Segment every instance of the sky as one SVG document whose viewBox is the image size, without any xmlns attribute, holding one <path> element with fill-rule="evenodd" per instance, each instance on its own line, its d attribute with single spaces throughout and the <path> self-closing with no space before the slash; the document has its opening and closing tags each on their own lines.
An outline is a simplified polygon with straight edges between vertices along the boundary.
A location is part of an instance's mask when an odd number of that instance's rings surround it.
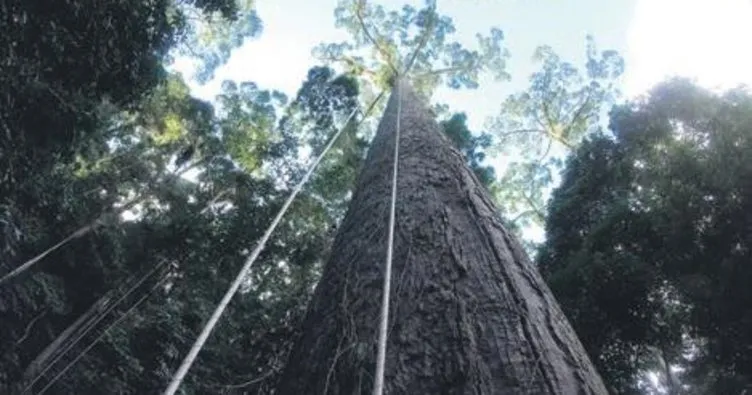
<svg viewBox="0 0 752 395">
<path fill-rule="evenodd" d="M 536 47 L 543 44 L 550 45 L 566 59 L 584 60 L 586 33 L 594 34 L 600 47 L 621 50 L 625 48 L 624 35 L 629 19 L 622 16 L 632 12 L 629 0 L 583 0 L 573 1 L 585 11 L 575 18 L 562 16 L 571 13 L 571 2 L 552 0 L 438 0 L 439 12 L 452 17 L 457 29 L 454 39 L 472 48 L 475 44 L 475 33 L 488 32 L 492 26 L 501 27 L 505 34 L 507 50 L 512 54 L 507 68 L 513 80 L 500 83 L 485 79 L 477 90 L 440 90 L 435 97 L 435 101 L 449 104 L 452 110 L 468 112 L 470 129 L 481 130 L 487 117 L 496 113 L 501 102 L 508 94 L 525 89 L 527 78 L 535 69 L 530 59 Z M 211 98 L 218 90 L 220 81 L 226 78 L 237 80 L 252 80 L 267 88 L 278 89 L 292 96 L 297 90 L 310 67 L 318 63 L 311 55 L 311 48 L 322 42 L 333 42 L 347 40 L 349 35 L 335 28 L 333 11 L 337 0 L 304 1 L 300 0 L 258 0 L 258 12 L 264 23 L 264 31 L 260 37 L 249 42 L 235 52 L 227 65 L 219 70 L 215 81 L 194 91 L 202 97 Z M 421 0 L 375 0 L 389 9 L 396 9 L 405 4 L 422 5 Z"/>
<path fill-rule="evenodd" d="M 501 27 L 505 34 L 506 45 L 510 52 L 509 70 L 513 80 L 500 83 L 486 80 L 479 89 L 458 91 L 441 90 L 435 100 L 448 103 L 453 110 L 467 111 L 473 129 L 481 129 L 487 117 L 495 115 L 504 96 L 525 89 L 529 74 L 536 69 L 530 57 L 537 45 L 551 45 L 561 57 L 576 64 L 582 64 L 586 34 L 593 34 L 600 49 L 616 49 L 626 58 L 626 70 L 622 83 L 622 91 L 629 97 L 639 94 L 667 76 L 680 75 L 696 78 L 701 85 L 708 87 L 728 87 L 741 82 L 752 83 L 752 0 L 442 0 L 438 0 L 440 12 L 453 18 L 458 32 L 454 35 L 459 42 L 473 43 L 475 33 L 488 31 L 491 26 Z M 250 40 L 234 52 L 227 65 L 219 69 L 215 80 L 204 86 L 193 85 L 195 94 L 210 99 L 219 91 L 219 83 L 225 79 L 256 81 L 261 87 L 277 89 L 291 95 L 296 92 L 308 69 L 317 62 L 311 55 L 311 49 L 318 43 L 346 40 L 347 34 L 334 28 L 333 10 L 337 0 L 258 0 L 258 12 L 264 23 L 264 31 L 259 38 Z M 407 3 L 419 5 L 422 1 L 376 0 L 387 8 L 395 8 Z"/>
<path fill-rule="evenodd" d="M 713 89 L 726 89 L 741 83 L 752 85 L 752 0 L 639 0 L 626 33 L 628 46 L 626 92 L 633 94 L 643 91 L 666 75 L 675 74 L 696 78 L 700 85 Z"/>
<path fill-rule="evenodd" d="M 475 33 L 488 32 L 493 25 L 504 30 L 506 46 L 511 55 L 507 66 L 512 80 L 498 83 L 482 77 L 480 88 L 473 90 L 438 90 L 433 101 L 449 104 L 451 111 L 466 111 L 470 130 L 482 131 L 488 118 L 497 114 L 501 103 L 507 95 L 525 90 L 529 75 L 536 69 L 531 57 L 537 45 L 549 45 L 565 60 L 579 66 L 584 64 L 586 34 L 593 35 L 599 50 L 615 49 L 625 58 L 626 70 L 619 84 L 625 98 L 636 97 L 667 77 L 678 75 L 693 78 L 701 85 L 710 88 L 728 88 L 741 83 L 752 84 L 752 0 L 438 0 L 439 12 L 452 17 L 457 29 L 454 39 L 471 47 L 475 44 Z M 263 88 L 280 90 L 292 98 L 312 65 L 320 64 L 311 55 L 311 48 L 320 43 L 348 40 L 346 32 L 335 29 L 333 11 L 338 0 L 257 0 L 257 10 L 264 26 L 261 36 L 247 42 L 234 52 L 228 63 L 219 69 L 214 80 L 202 87 L 190 82 L 194 95 L 210 100 L 216 95 L 222 80 L 253 81 Z M 422 0 L 373 0 L 392 10 L 405 4 L 422 5 Z M 525 235 L 541 241 L 542 229 L 536 229 Z M 491 158 L 491 165 L 502 166 L 505 158 Z"/>
</svg>

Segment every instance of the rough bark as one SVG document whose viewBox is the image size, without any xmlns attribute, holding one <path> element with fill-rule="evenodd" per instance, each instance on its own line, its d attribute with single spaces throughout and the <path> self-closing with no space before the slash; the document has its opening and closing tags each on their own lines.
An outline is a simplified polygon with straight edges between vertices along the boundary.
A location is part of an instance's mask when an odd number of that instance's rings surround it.
<svg viewBox="0 0 752 395">
<path fill-rule="evenodd" d="M 390 320 L 385 379 L 387 394 L 607 394 L 606 388 L 547 286 L 513 235 L 504 228 L 490 197 L 466 165 L 463 158 L 440 133 L 437 123 L 429 115 L 426 103 L 403 81 L 392 95 L 363 168 L 347 214 L 335 240 L 331 256 L 310 305 L 302 329 L 279 384 L 277 394 L 369 394 L 372 388 L 381 290 L 386 245 L 391 173 L 398 97 L 402 90 L 400 161 Z"/>
</svg>

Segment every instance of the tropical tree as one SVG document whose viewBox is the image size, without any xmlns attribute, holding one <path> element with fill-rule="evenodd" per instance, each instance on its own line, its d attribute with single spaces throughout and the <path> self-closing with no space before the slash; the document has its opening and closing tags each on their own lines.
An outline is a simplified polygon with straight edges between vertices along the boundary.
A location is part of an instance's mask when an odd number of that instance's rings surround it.
<svg viewBox="0 0 752 395">
<path fill-rule="evenodd" d="M 598 51 L 593 38 L 589 35 L 586 41 L 586 63 L 582 69 L 561 58 L 550 46 L 537 47 L 532 59 L 540 65 L 540 69 L 530 76 L 530 86 L 524 91 L 510 95 L 502 103 L 499 114 L 492 119 L 489 125 L 490 134 L 494 137 L 494 154 L 513 158 L 500 180 L 501 187 L 496 196 L 512 226 L 519 228 L 542 225 L 545 218 L 547 195 L 555 181 L 556 172 L 562 168 L 562 155 L 575 149 L 584 137 L 601 129 L 601 115 L 612 104 L 619 94 L 616 84 L 624 68 L 623 59 L 613 50 Z"/>
<path fill-rule="evenodd" d="M 71 259 L 88 257 L 87 243 L 97 248 L 97 260 L 90 265 L 44 267 L 44 272 L 32 274 L 32 280 L 51 273 L 81 296 L 80 310 L 60 313 L 69 321 L 52 342 L 40 338 L 38 345 L 26 344 L 25 351 L 45 346 L 25 370 L 25 385 L 40 389 L 53 382 L 59 392 L 79 391 L 152 392 L 161 389 L 185 347 L 231 279 L 237 267 L 289 192 L 287 185 L 277 183 L 276 171 L 263 169 L 298 162 L 297 144 L 280 144 L 282 135 L 274 125 L 286 99 L 280 94 L 259 89 L 254 83 L 227 84 L 220 98 L 222 110 L 215 114 L 211 106 L 189 97 L 183 83 L 173 76 L 140 107 L 139 124 L 155 126 L 151 129 L 139 126 L 116 141 L 116 157 L 137 156 L 142 166 L 135 175 L 149 174 L 170 165 L 169 158 L 190 142 L 196 145 L 194 156 L 188 165 L 199 171 L 194 180 L 168 176 L 157 186 L 143 186 L 118 180 L 119 173 L 107 167 L 86 173 L 67 171 L 87 184 L 113 176 L 116 187 L 150 192 L 132 210 L 135 220 L 111 219 L 104 231 L 62 247 L 58 253 L 69 254 Z M 330 204 L 318 195 L 334 193 L 337 183 L 327 182 L 300 196 L 279 235 L 262 256 L 256 273 L 219 333 L 219 343 L 204 351 L 210 362 L 201 366 L 186 387 L 190 392 L 265 390 L 280 367 L 269 361 L 285 359 L 289 339 L 313 285 L 324 250 L 319 246 L 328 244 L 330 224 L 336 221 L 336 202 Z M 328 91 L 327 100 L 353 103 L 358 90 L 333 90 L 322 86 L 343 80 L 336 76 L 309 82 L 286 112 L 307 114 L 316 119 L 340 119 L 347 108 L 316 107 L 305 103 L 316 103 L 314 93 Z M 28 342 L 20 333 L 24 327 L 20 321 L 11 339 Z M 101 279 L 97 288 L 81 286 L 97 274 Z M 238 353 L 236 347 L 241 344 L 258 350 L 254 354 Z M 91 380 L 92 372 L 108 372 L 106 380 Z M 147 304 L 136 305 L 152 288 L 152 297 Z M 89 352 L 87 346 L 97 339 L 102 342 Z M 337 125 L 331 124 L 320 133 L 330 133 Z M 29 325 L 44 325 L 46 321 L 39 319 Z"/>
<path fill-rule="evenodd" d="M 593 136 L 569 161 L 562 185 L 554 193 L 547 224 L 547 240 L 540 254 L 540 267 L 606 380 L 622 393 L 639 391 L 638 378 L 649 370 L 661 372 L 663 386 L 673 393 L 739 393 L 750 384 L 749 362 L 742 351 L 748 347 L 751 324 L 743 306 L 749 302 L 747 252 L 749 219 L 748 213 L 750 167 L 744 159 L 750 147 L 752 96 L 743 87 L 718 95 L 699 88 L 688 81 L 676 79 L 658 85 L 646 98 L 616 108 L 611 115 L 612 136 Z"/>
<path fill-rule="evenodd" d="M 187 152 L 191 142 L 208 137 L 214 120 L 211 106 L 187 95 L 187 88 L 179 79 L 165 73 L 163 64 L 170 51 L 192 37 L 186 30 L 188 8 L 211 14 L 229 2 L 110 2 L 95 4 L 68 0 L 51 5 L 32 1 L 11 1 L 3 4 L 3 58 L 0 94 L 2 102 L 0 149 L 0 197 L 2 212 L 0 219 L 0 274 L 19 273 L 0 287 L 2 371 L 0 375 L 0 392 L 12 394 L 11 387 L 22 389 L 37 378 L 33 388 L 38 390 L 76 361 L 80 351 L 109 324 L 168 273 L 158 251 L 152 251 L 150 242 L 164 238 L 163 231 L 181 235 L 188 219 L 195 221 L 198 208 L 215 198 L 213 189 L 196 190 L 171 172 L 172 155 Z M 119 338 L 115 350 L 91 357 L 89 365 L 56 389 L 67 394 L 71 388 L 130 392 L 130 378 L 137 389 L 140 366 L 132 361 L 141 356 Z M 218 152 L 205 150 L 186 166 L 191 167 Z M 143 224 L 123 222 L 122 213 L 146 218 Z M 172 204 L 175 222 L 166 227 L 165 205 Z M 111 371 L 110 380 L 92 381 L 93 373 Z M 235 11 L 228 9 L 223 16 L 233 20 Z M 183 214 L 183 225 L 176 225 Z"/>
<path fill-rule="evenodd" d="M 325 261 L 342 262 L 341 250 L 328 248 L 336 231 L 351 232 L 353 219 L 342 220 L 354 195 L 353 208 L 362 205 L 364 186 L 352 193 L 358 171 L 370 174 L 380 168 L 364 156 L 373 131 L 365 104 L 402 76 L 426 96 L 441 85 L 475 88 L 481 71 L 505 79 L 501 29 L 479 37 L 477 49 L 467 49 L 448 38 L 455 31 L 450 18 L 437 14 L 435 1 L 420 9 L 406 7 L 394 12 L 363 2 L 341 2 L 337 9 L 338 23 L 353 35 L 350 43 L 322 45 L 316 52 L 344 69 L 313 67 L 294 99 L 251 82 L 225 82 L 217 99 L 210 103 L 194 98 L 180 75 L 165 71 L 175 57 L 191 56 L 196 79 L 204 83 L 243 41 L 260 33 L 261 24 L 251 1 L 118 1 L 94 4 L 69 0 L 51 6 L 35 1 L 11 1 L 1 6 L 4 18 L 0 72 L 0 307 L 0 392 L 95 393 L 151 393 L 161 390 L 251 248 L 329 136 L 342 127 L 344 133 L 281 224 L 182 389 L 187 393 L 274 393 L 295 340 L 312 335 L 300 325 Z M 561 377 L 562 383 L 600 391 L 600 382 L 540 280 L 511 237 L 497 229 L 498 219 L 483 189 L 496 190 L 494 171 L 483 162 L 491 138 L 469 131 L 465 117 L 436 104 L 443 117 L 439 126 L 431 121 L 425 107 L 407 87 L 406 118 L 428 125 L 427 147 L 449 154 L 446 165 L 425 179 L 447 188 L 441 199 L 459 196 L 452 179 L 479 193 L 461 210 L 477 209 L 490 216 L 482 227 L 496 240 L 475 252 L 509 252 L 514 258 L 458 258 L 456 270 L 437 260 L 434 268 L 450 271 L 432 286 L 406 266 L 406 288 L 398 288 L 399 299 L 423 289 L 449 304 L 436 308 L 458 307 L 467 321 L 487 325 L 485 315 L 463 309 L 465 299 L 450 297 L 445 282 L 458 276 L 479 281 L 484 270 L 500 278 L 517 267 L 533 277 L 531 284 L 512 276 L 507 291 L 490 292 L 495 283 L 484 282 L 487 291 L 467 295 L 494 302 L 525 294 L 527 288 L 542 293 L 502 308 L 530 307 L 532 313 L 504 312 L 498 325 L 530 329 L 521 352 L 539 352 L 506 365 L 518 370 L 500 388 L 538 388 Z M 446 360 L 451 372 L 485 380 L 483 369 L 491 369 L 491 358 L 465 369 L 469 351 Z M 575 357 L 576 367 L 559 367 L 558 354 L 548 354 L 554 334 L 572 342 L 555 346 Z M 370 151 L 372 158 L 386 157 L 384 145 L 393 129 L 386 128 Z M 449 241 L 436 250 L 469 255 L 469 243 L 457 251 Z M 450 323 L 441 322 L 442 334 L 431 341 L 452 338 Z M 413 223 L 405 232 L 417 240 L 424 239 Z M 460 229 L 455 215 L 440 229 Z M 569 381 L 577 371 L 584 372 L 584 385 Z M 542 316 L 553 321 L 552 332 L 541 324 Z M 350 278 L 379 276 L 366 270 Z M 406 218 L 425 221 L 416 210 Z M 419 164 L 406 173 L 420 174 Z M 395 118 L 393 104 L 386 120 Z M 534 329 L 546 329 L 537 339 Z M 352 243 L 363 241 L 353 232 Z M 372 258 L 375 250 L 363 249 Z M 337 370 L 340 379 L 349 373 Z"/>
<path fill-rule="evenodd" d="M 606 394 L 604 386 L 549 290 L 513 235 L 505 230 L 487 193 L 456 151 L 439 132 L 438 124 L 430 118 L 425 101 L 405 81 L 399 80 L 390 100 L 354 192 L 351 205 L 334 242 L 331 255 L 308 309 L 301 335 L 291 353 L 278 386 L 279 394 L 318 393 L 360 393 L 369 391 L 374 384 L 373 371 L 376 364 L 376 344 L 383 266 L 387 242 L 387 220 L 395 139 L 400 136 L 400 164 L 397 191 L 393 289 L 385 371 L 386 392 L 429 393 L 587 393 Z"/>
<path fill-rule="evenodd" d="M 496 183 L 496 177 L 494 168 L 483 164 L 486 157 L 485 150 L 489 148 L 491 144 L 491 136 L 487 133 L 482 133 L 476 135 L 468 129 L 467 123 L 467 116 L 463 113 L 458 113 L 453 115 L 448 119 L 440 122 L 441 130 L 446 134 L 453 146 L 459 150 L 467 160 L 469 166 L 483 186 L 489 189 Z"/>
<path fill-rule="evenodd" d="M 480 74 L 485 72 L 499 79 L 508 79 L 505 67 L 508 51 L 502 47 L 503 33 L 499 28 L 492 29 L 488 36 L 477 34 L 478 44 L 477 49 L 469 49 L 454 41 L 449 41 L 456 30 L 450 17 L 438 14 L 435 0 L 429 0 L 421 10 L 407 4 L 399 10 L 386 11 L 383 6 L 362 0 L 340 0 L 335 10 L 335 26 L 349 32 L 351 40 L 338 43 L 323 43 L 314 49 L 314 55 L 325 61 L 334 63 L 365 81 L 364 88 L 380 90 L 387 89 L 393 84 L 395 75 L 405 70 L 410 70 L 408 77 L 420 92 L 430 95 L 441 83 L 455 89 L 462 87 L 474 88 L 478 86 L 477 79 Z"/>
</svg>

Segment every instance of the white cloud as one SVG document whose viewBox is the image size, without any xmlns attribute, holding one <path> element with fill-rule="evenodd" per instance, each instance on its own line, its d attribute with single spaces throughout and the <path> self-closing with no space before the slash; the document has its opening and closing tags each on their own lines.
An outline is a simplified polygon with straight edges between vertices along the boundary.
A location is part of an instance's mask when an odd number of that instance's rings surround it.
<svg viewBox="0 0 752 395">
<path fill-rule="evenodd" d="M 708 88 L 727 88 L 742 83 L 752 84 L 752 0 L 638 0 L 628 35 L 627 68 L 624 90 L 629 97 L 642 93 L 656 83 L 669 76 L 678 75 L 694 78 L 699 84 Z"/>
</svg>

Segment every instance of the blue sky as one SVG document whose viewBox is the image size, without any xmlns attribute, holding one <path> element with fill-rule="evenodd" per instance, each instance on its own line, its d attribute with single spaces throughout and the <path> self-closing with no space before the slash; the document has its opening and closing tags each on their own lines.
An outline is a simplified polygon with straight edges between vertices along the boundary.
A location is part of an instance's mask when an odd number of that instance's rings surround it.
<svg viewBox="0 0 752 395">
<path fill-rule="evenodd" d="M 494 114 L 503 98 L 510 93 L 526 88 L 527 76 L 535 69 L 530 59 L 535 47 L 544 44 L 551 45 L 566 60 L 584 60 L 585 35 L 589 33 L 595 35 L 599 47 L 624 50 L 626 45 L 624 32 L 628 25 L 633 6 L 629 0 L 613 0 L 609 2 L 593 0 L 577 1 L 576 13 L 569 2 L 553 0 L 439 0 L 440 12 L 453 17 L 458 32 L 454 39 L 474 48 L 476 32 L 486 32 L 493 26 L 501 27 L 505 33 L 507 47 L 511 53 L 508 70 L 513 77 L 512 81 L 497 83 L 485 80 L 478 90 L 444 90 L 437 93 L 435 100 L 449 104 L 452 109 L 468 112 L 472 128 L 479 131 L 487 117 Z M 194 91 L 201 96 L 211 98 L 218 90 L 221 79 L 252 80 L 264 87 L 279 89 L 291 95 L 295 93 L 310 66 L 317 63 L 309 53 L 317 43 L 345 40 L 349 37 L 344 32 L 334 29 L 333 11 L 337 0 L 320 1 L 284 0 L 258 0 L 258 11 L 264 23 L 264 31 L 261 37 L 248 43 L 234 53 L 228 65 L 219 70 L 217 80 Z M 420 5 L 423 1 L 377 0 L 388 9 L 401 7 L 405 3 Z"/>
<path fill-rule="evenodd" d="M 705 86 L 728 86 L 735 83 L 752 81 L 752 0 L 438 0 L 440 12 L 452 16 L 458 31 L 455 39 L 473 45 L 475 33 L 487 31 L 492 26 L 501 27 L 505 32 L 507 48 L 512 52 L 508 67 L 513 80 L 502 83 L 485 82 L 478 90 L 440 91 L 435 99 L 450 105 L 453 110 L 466 111 L 475 130 L 480 129 L 488 116 L 495 114 L 501 101 L 508 94 L 525 88 L 528 75 L 535 69 L 530 59 L 534 49 L 541 44 L 550 45 L 565 59 L 579 65 L 584 58 L 585 34 L 593 34 L 600 49 L 616 49 L 626 58 L 627 68 L 622 87 L 627 94 L 632 95 L 642 92 L 666 76 L 676 74 L 697 78 Z M 255 81 L 265 88 L 277 89 L 291 95 L 295 93 L 310 66 L 319 63 L 311 57 L 311 50 L 317 43 L 345 40 L 348 35 L 334 28 L 333 10 L 337 0 L 258 0 L 258 11 L 264 23 L 264 31 L 260 38 L 249 41 L 234 53 L 228 64 L 219 69 L 216 80 L 204 86 L 193 85 L 195 94 L 210 99 L 218 92 L 220 82 L 225 79 Z M 374 0 L 389 8 L 397 8 L 406 3 L 420 5 L 421 0 Z"/>
<path fill-rule="evenodd" d="M 677 75 L 695 78 L 702 86 L 726 88 L 741 83 L 752 84 L 752 0 L 438 0 L 439 13 L 453 17 L 457 31 L 453 38 L 470 47 L 475 45 L 475 33 L 488 31 L 491 26 L 501 27 L 505 34 L 506 45 L 511 54 L 507 68 L 513 80 L 499 83 L 484 78 L 477 90 L 440 90 L 434 97 L 434 101 L 449 104 L 450 110 L 467 112 L 471 130 L 481 132 L 488 117 L 496 115 L 505 96 L 526 89 L 528 76 L 536 69 L 530 58 L 536 46 L 548 44 L 564 59 L 578 66 L 583 65 L 586 34 L 593 35 L 600 50 L 615 49 L 626 59 L 626 71 L 619 85 L 627 97 L 638 95 L 666 77 Z M 311 49 L 319 43 L 348 40 L 347 34 L 334 28 L 333 12 L 337 0 L 257 0 L 257 10 L 264 24 L 264 31 L 258 39 L 250 40 L 234 52 L 228 64 L 218 70 L 215 80 L 203 86 L 189 82 L 195 95 L 210 100 L 216 95 L 222 80 L 253 81 L 263 88 L 280 90 L 293 97 L 310 67 L 319 63 L 311 55 Z M 423 0 L 369 0 L 382 4 L 388 9 L 398 8 L 405 4 L 421 5 Z M 540 240 L 543 235 L 541 229 L 527 231 L 525 236 Z M 490 163 L 500 168 L 506 158 L 492 158 Z M 180 63 L 176 69 L 188 72 Z"/>
</svg>

